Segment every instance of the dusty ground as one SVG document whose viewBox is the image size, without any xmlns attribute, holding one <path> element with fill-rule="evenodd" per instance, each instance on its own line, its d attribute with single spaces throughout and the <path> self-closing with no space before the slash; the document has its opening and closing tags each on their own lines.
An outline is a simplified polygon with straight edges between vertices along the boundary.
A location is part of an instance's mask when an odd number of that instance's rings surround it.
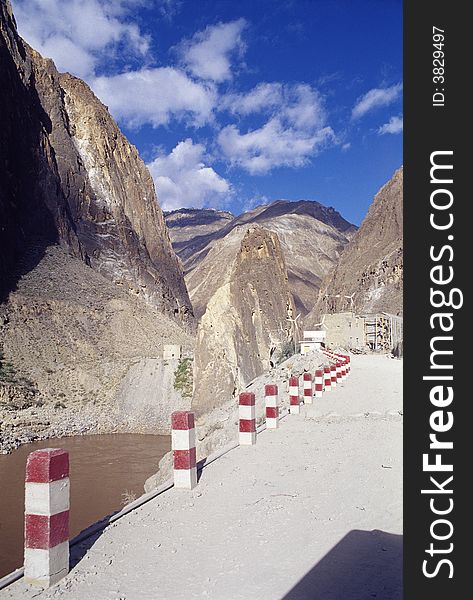
<svg viewBox="0 0 473 600">
<path fill-rule="evenodd" d="M 86 433 L 112 433 L 116 431 L 147 433 L 167 433 L 170 409 L 187 408 L 188 402 L 183 400 L 173 387 L 176 364 L 163 360 L 163 345 L 171 343 L 181 345 L 186 356 L 192 355 L 194 340 L 179 325 L 109 281 L 58 246 L 48 248 L 41 261 L 21 279 L 6 303 L 0 304 L 0 452 L 8 452 L 26 442 L 53 437 Z M 2 365 L 4 361 L 11 363 L 11 383 L 2 378 Z"/>
<path fill-rule="evenodd" d="M 373 598 L 392 600 L 401 598 L 402 520 L 402 416 L 401 380 L 402 362 L 382 356 L 353 356 L 353 374 L 344 384 L 298 415 L 290 415 L 282 420 L 279 430 L 260 433 L 256 446 L 237 448 L 204 469 L 197 488 L 190 492 L 172 489 L 119 521 L 91 544 L 85 555 L 62 582 L 45 592 L 26 588 L 21 581 L 0 592 L 0 599 L 46 598 L 132 600 L 210 598 L 216 600 L 263 599 L 308 600 L 363 600 Z"/>
</svg>

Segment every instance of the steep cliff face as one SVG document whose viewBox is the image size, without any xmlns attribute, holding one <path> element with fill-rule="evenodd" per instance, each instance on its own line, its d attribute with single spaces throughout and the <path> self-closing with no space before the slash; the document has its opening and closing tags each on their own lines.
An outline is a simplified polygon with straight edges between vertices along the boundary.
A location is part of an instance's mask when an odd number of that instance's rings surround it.
<svg viewBox="0 0 473 600">
<path fill-rule="evenodd" d="M 195 354 L 194 379 L 196 383 L 192 405 L 198 414 L 206 413 L 226 402 L 254 378 L 270 368 L 280 357 L 291 336 L 291 324 L 286 317 L 293 317 L 294 311 L 293 301 L 289 289 L 285 261 L 277 234 L 258 227 L 248 228 L 233 257 L 227 256 L 228 266 L 222 284 L 212 295 L 199 325 Z"/>
<path fill-rule="evenodd" d="M 67 74 L 59 74 L 53 64 L 25 44 L 18 35 L 9 3 L 2 0 L 0 7 L 0 453 L 28 440 L 89 432 L 138 431 L 167 431 L 172 410 L 188 408 L 191 400 L 182 396 L 175 384 L 176 365 L 163 359 L 163 344 L 180 344 L 188 357 L 192 352 L 194 341 L 189 330 L 193 328 L 193 317 L 180 263 L 172 249 L 164 219 L 157 202 L 152 180 L 135 148 L 128 143 L 105 108 L 83 82 Z"/>
<path fill-rule="evenodd" d="M 335 265 L 341 252 L 356 231 L 356 227 L 347 222 L 338 212 L 315 201 L 279 201 L 268 205 L 260 206 L 231 220 L 219 218 L 221 226 L 213 231 L 203 232 L 199 227 L 203 211 L 184 209 L 171 213 L 166 218 L 174 248 L 183 262 L 187 284 L 196 316 L 200 317 L 204 312 L 210 298 L 224 279 L 228 266 L 228 259 L 239 245 L 248 227 L 258 225 L 276 233 L 279 239 L 285 256 L 288 273 L 290 290 L 293 295 L 297 311 L 306 314 L 314 307 L 322 279 Z M 183 220 L 186 224 L 185 229 L 179 226 Z M 195 230 L 191 224 L 197 225 Z"/>
<path fill-rule="evenodd" d="M 94 95 L 85 83 L 67 74 L 59 74 L 52 61 L 42 57 L 19 38 L 9 6 L 2 2 L 0 17 L 1 80 L 7 83 L 0 88 L 2 147 L 0 161 L 2 236 L 0 242 L 1 269 L 4 297 L 26 267 L 19 263 L 26 247 L 37 249 L 36 263 L 40 260 L 45 248 L 52 243 L 60 243 L 89 266 L 133 294 L 141 297 L 161 311 L 186 324 L 192 324 L 192 311 L 179 262 L 172 249 L 162 213 L 158 205 L 152 179 L 136 150 L 121 133 L 106 109 Z"/>
<path fill-rule="evenodd" d="M 403 272 L 403 172 L 402 166 L 378 192 L 360 228 L 345 248 L 336 267 L 323 282 L 316 308 L 305 320 L 309 324 L 319 319 L 321 313 L 348 310 L 352 307 L 358 313 L 370 313 L 382 311 L 402 315 Z"/>
</svg>

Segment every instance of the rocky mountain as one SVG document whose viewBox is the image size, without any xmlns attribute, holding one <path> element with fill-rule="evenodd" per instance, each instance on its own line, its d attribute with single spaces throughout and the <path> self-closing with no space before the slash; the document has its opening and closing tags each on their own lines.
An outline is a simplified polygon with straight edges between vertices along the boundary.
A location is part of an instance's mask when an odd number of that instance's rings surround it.
<svg viewBox="0 0 473 600">
<path fill-rule="evenodd" d="M 283 357 L 285 344 L 290 343 L 292 325 L 286 318 L 294 316 L 294 307 L 289 287 L 284 256 L 277 234 L 260 227 L 248 227 L 233 256 L 227 256 L 227 268 L 219 286 L 209 299 L 206 310 L 199 324 L 195 352 L 194 375 L 195 387 L 192 405 L 198 415 L 208 412 L 232 398 L 253 379 L 267 370 Z"/>
<path fill-rule="evenodd" d="M 170 411 L 190 406 L 190 397 L 181 394 L 176 383 L 177 362 L 163 360 L 163 344 L 180 344 L 188 357 L 193 351 L 194 320 L 180 262 L 173 250 L 151 177 L 136 149 L 124 137 L 106 109 L 84 82 L 70 75 L 58 73 L 52 61 L 41 56 L 19 37 L 9 2 L 2 0 L 0 7 L 0 450 L 11 449 L 21 442 L 41 437 L 103 431 L 168 431 Z"/>
<path fill-rule="evenodd" d="M 88 433 L 126 431 L 153 433 L 168 431 L 170 413 L 174 410 L 189 408 L 190 398 L 183 397 L 176 388 L 175 373 L 180 361 L 163 360 L 163 344 L 181 344 L 185 356 L 192 356 L 194 340 L 174 319 L 159 313 L 156 309 L 88 267 L 83 261 L 71 255 L 57 244 L 47 248 L 41 261 L 22 277 L 6 303 L 0 305 L 0 451 L 12 449 L 22 442 L 39 438 Z"/>
<path fill-rule="evenodd" d="M 295 301 L 296 311 L 307 314 L 315 304 L 322 279 L 335 265 L 341 252 L 357 229 L 347 221 L 338 212 L 315 201 L 305 201 L 291 202 L 282 200 L 268 205 L 263 205 L 232 219 L 228 213 L 201 211 L 193 209 L 181 209 L 166 216 L 173 246 L 183 263 L 186 281 L 196 316 L 200 318 L 205 311 L 208 301 L 224 280 L 233 256 L 250 226 L 260 226 L 277 233 L 286 261 L 290 289 Z M 211 225 L 206 222 L 211 219 Z"/>
<path fill-rule="evenodd" d="M 234 215 L 229 212 L 210 208 L 208 209 L 182 209 L 164 213 L 166 223 L 169 230 L 172 230 L 172 244 L 174 249 L 185 262 L 193 254 L 192 245 L 197 243 L 198 238 L 212 234 L 221 229 L 234 219 Z"/>
<path fill-rule="evenodd" d="M 306 323 L 317 322 L 323 312 L 338 312 L 352 308 L 359 314 L 384 311 L 394 314 L 402 314 L 403 272 L 403 168 L 401 167 L 376 195 L 362 224 L 350 242 L 344 249 L 336 266 L 323 282 L 316 307 L 306 319 Z M 347 296 L 352 296 L 353 305 Z"/>
<path fill-rule="evenodd" d="M 0 8 L 0 179 L 0 276 L 3 299 L 21 275 L 17 267 L 25 249 L 36 248 L 36 263 L 49 245 L 58 243 L 93 269 L 120 286 L 186 325 L 192 325 L 192 311 L 179 262 L 172 249 L 162 213 L 157 201 L 152 179 L 137 151 L 124 137 L 105 107 L 84 82 L 68 74 L 59 74 L 52 61 L 44 58 L 18 36 L 9 2 L 2 2 Z"/>
</svg>

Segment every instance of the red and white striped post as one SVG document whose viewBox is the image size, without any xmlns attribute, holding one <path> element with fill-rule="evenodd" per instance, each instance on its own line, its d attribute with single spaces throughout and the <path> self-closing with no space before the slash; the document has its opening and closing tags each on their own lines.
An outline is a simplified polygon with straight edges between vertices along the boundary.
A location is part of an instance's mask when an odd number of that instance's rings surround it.
<svg viewBox="0 0 473 600">
<path fill-rule="evenodd" d="M 331 372 L 331 385 L 332 389 L 336 388 L 337 386 L 337 382 L 336 365 L 334 365 L 332 364 L 330 368 Z"/>
<path fill-rule="evenodd" d="M 346 365 L 347 363 L 345 358 L 344 357 L 341 361 L 341 380 L 343 381 L 345 380 L 347 376 L 346 369 Z"/>
<path fill-rule="evenodd" d="M 279 417 L 278 394 L 278 385 L 268 384 L 265 387 L 265 395 L 266 417 L 266 425 L 267 429 L 277 429 L 279 425 Z"/>
<path fill-rule="evenodd" d="M 342 379 L 341 370 L 341 363 L 338 359 L 337 361 L 336 364 L 336 369 L 337 383 L 341 383 L 341 377 Z"/>
<path fill-rule="evenodd" d="M 194 413 L 189 411 L 176 411 L 171 414 L 172 436 L 173 464 L 174 485 L 176 488 L 189 489 L 193 489 L 197 483 L 196 452 L 196 447 L 195 424 Z"/>
<path fill-rule="evenodd" d="M 239 398 L 239 445 L 252 445 L 256 444 L 256 427 L 255 394 L 247 392 L 248 393 L 240 393 Z"/>
<path fill-rule="evenodd" d="M 69 573 L 69 514 L 70 502 L 69 453 L 62 449 L 47 448 L 29 453 L 27 461 L 25 487 L 25 537 L 24 560 L 24 578 L 27 583 L 43 587 L 52 586 Z"/>
<path fill-rule="evenodd" d="M 324 380 L 324 371 L 320 369 L 319 369 L 315 371 L 315 384 L 314 395 L 317 399 L 318 398 L 322 397 L 323 392 Z"/>
<path fill-rule="evenodd" d="M 300 414 L 299 387 L 299 378 L 296 376 L 291 376 L 289 379 L 289 403 L 290 405 L 289 410 L 291 414 Z"/>
<path fill-rule="evenodd" d="M 312 393 L 313 395 L 312 386 L 312 374 L 309 372 L 305 372 L 303 375 L 303 396 L 304 404 L 312 404 Z"/>
<path fill-rule="evenodd" d="M 330 366 L 325 366 L 324 369 L 324 387 L 325 391 L 331 391 L 331 370 Z"/>
</svg>

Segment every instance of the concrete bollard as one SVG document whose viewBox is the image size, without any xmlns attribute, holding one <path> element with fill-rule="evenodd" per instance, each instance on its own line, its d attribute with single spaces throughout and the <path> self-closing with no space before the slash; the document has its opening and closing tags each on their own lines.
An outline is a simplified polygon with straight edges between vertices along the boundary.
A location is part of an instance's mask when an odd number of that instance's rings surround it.
<svg viewBox="0 0 473 600">
<path fill-rule="evenodd" d="M 331 365 L 330 369 L 331 371 L 331 385 L 332 389 L 336 388 L 337 386 L 337 382 L 336 365 Z"/>
<path fill-rule="evenodd" d="M 325 366 L 324 369 L 324 388 L 326 392 L 331 390 L 331 370 L 330 366 Z"/>
<path fill-rule="evenodd" d="M 336 369 L 337 383 L 341 383 L 341 376 L 342 378 L 341 371 L 341 362 L 338 360 L 337 359 L 336 365 Z"/>
<path fill-rule="evenodd" d="M 319 369 L 315 371 L 315 380 L 314 393 L 314 397 L 318 398 L 322 397 L 323 392 L 324 380 L 324 371 L 320 369 Z"/>
<path fill-rule="evenodd" d="M 276 385 L 269 384 L 265 386 L 265 394 L 266 416 L 266 425 L 267 429 L 277 429 L 279 425 L 279 416 L 278 393 L 278 386 Z"/>
<path fill-rule="evenodd" d="M 346 361 L 347 360 L 343 359 L 341 361 L 341 379 L 343 382 L 346 378 Z"/>
<path fill-rule="evenodd" d="M 69 514 L 70 502 L 69 453 L 62 449 L 47 448 L 30 453 L 27 460 L 25 486 L 25 537 L 24 560 L 24 579 L 28 584 L 44 587 L 52 586 L 69 573 Z"/>
<path fill-rule="evenodd" d="M 289 412 L 292 414 L 300 414 L 299 387 L 299 378 L 296 376 L 291 376 L 289 379 L 289 399 L 290 403 Z"/>
<path fill-rule="evenodd" d="M 256 444 L 256 426 L 255 403 L 255 393 L 240 393 L 239 398 L 239 445 L 252 445 Z"/>
<path fill-rule="evenodd" d="M 312 386 L 312 374 L 309 372 L 305 372 L 303 375 L 303 396 L 304 404 L 312 404 L 312 393 L 313 395 Z"/>
<path fill-rule="evenodd" d="M 193 489 L 197 484 L 196 451 L 195 421 L 193 412 L 187 411 L 176 411 L 171 414 L 172 436 L 173 463 L 174 485 L 176 488 L 189 489 Z"/>
</svg>

